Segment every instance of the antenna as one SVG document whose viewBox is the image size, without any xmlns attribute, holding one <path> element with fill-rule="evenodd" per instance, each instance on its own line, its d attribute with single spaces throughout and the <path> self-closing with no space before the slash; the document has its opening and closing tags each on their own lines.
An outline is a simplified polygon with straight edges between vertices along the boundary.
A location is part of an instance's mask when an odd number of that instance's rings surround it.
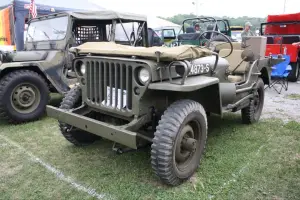
<svg viewBox="0 0 300 200">
<path fill-rule="evenodd" d="M 284 9 L 283 13 L 285 13 L 286 7 L 286 0 L 284 0 Z"/>
</svg>

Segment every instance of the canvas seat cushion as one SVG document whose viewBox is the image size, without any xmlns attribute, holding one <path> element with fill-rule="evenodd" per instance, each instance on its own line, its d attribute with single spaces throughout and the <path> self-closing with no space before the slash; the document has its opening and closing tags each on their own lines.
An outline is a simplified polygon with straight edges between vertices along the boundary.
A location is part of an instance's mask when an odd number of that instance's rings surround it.
<svg viewBox="0 0 300 200">
<path fill-rule="evenodd" d="M 241 55 L 243 51 L 244 50 L 238 50 L 234 49 L 231 55 L 225 58 L 229 63 L 229 68 L 227 69 L 231 72 L 237 67 L 242 60 Z M 239 74 L 244 74 L 246 71 L 249 64 L 248 62 L 243 61 L 240 65 L 234 72 L 234 73 Z M 220 58 L 221 57 L 224 57 L 228 55 L 230 53 L 230 49 L 221 49 L 219 53 Z"/>
<path fill-rule="evenodd" d="M 239 75 L 229 75 L 228 77 L 228 81 L 232 83 L 242 82 L 241 81 L 243 80 L 243 76 Z"/>
</svg>

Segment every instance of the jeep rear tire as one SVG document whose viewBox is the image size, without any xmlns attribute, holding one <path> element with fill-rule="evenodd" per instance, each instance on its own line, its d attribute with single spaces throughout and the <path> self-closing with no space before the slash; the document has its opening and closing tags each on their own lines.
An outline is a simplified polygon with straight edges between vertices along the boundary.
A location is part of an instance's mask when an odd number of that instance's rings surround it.
<svg viewBox="0 0 300 200">
<path fill-rule="evenodd" d="M 59 121 L 59 123 L 60 129 L 62 134 L 68 141 L 77 146 L 86 146 L 91 144 L 100 139 L 101 137 L 98 136 L 93 134 L 71 126 L 65 123 L 63 123 Z M 81 89 L 79 86 L 75 86 L 67 93 L 62 102 L 60 106 L 60 109 L 68 110 L 80 106 L 81 102 Z"/>
<path fill-rule="evenodd" d="M 242 122 L 245 124 L 251 124 L 256 122 L 259 121 L 263 109 L 264 101 L 264 95 L 265 97 L 264 90 L 264 83 L 262 79 L 260 77 L 255 85 L 256 89 L 254 93 L 254 98 L 250 100 L 250 104 L 246 107 L 241 110 L 242 118 Z"/>
<path fill-rule="evenodd" d="M 205 146 L 207 138 L 207 119 L 205 109 L 198 103 L 191 100 L 181 100 L 172 104 L 164 113 L 160 120 L 155 133 L 154 136 L 151 153 L 151 161 L 152 167 L 156 175 L 166 184 L 174 186 L 178 185 L 192 176 L 199 166 L 201 158 L 205 150 Z"/>
<path fill-rule="evenodd" d="M 42 77 L 37 73 L 33 71 L 27 70 L 18 70 L 9 73 L 3 77 L 0 81 L 0 118 L 7 120 L 12 123 L 19 123 L 32 121 L 36 120 L 40 118 L 44 115 L 46 107 L 49 101 L 50 97 L 49 93 L 48 86 L 43 77 Z"/>
<path fill-rule="evenodd" d="M 295 62 L 297 63 L 292 63 L 290 64 L 292 68 L 288 77 L 288 81 L 292 82 L 296 82 L 298 80 L 300 73 L 299 62 Z"/>
</svg>

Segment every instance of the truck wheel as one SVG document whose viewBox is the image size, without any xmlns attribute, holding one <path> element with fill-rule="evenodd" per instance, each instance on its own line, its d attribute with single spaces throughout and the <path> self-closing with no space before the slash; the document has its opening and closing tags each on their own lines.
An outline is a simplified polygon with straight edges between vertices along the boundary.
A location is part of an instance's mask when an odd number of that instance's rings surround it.
<svg viewBox="0 0 300 200">
<path fill-rule="evenodd" d="M 0 118 L 7 120 L 12 123 L 19 123 L 37 120 L 45 113 L 46 106 L 50 98 L 47 84 L 43 78 L 37 73 L 33 71 L 27 70 L 20 70 L 9 73 L 2 78 L 0 82 Z"/>
<path fill-rule="evenodd" d="M 152 167 L 155 173 L 161 180 L 163 182 L 169 185 L 175 186 L 180 184 L 192 176 L 198 167 L 202 156 L 204 152 L 207 138 L 207 117 L 204 108 L 197 102 L 190 100 L 181 100 L 172 104 L 165 112 L 162 116 L 154 136 L 151 153 L 151 160 Z"/>
<path fill-rule="evenodd" d="M 300 68 L 299 70 L 299 62 L 295 63 L 291 63 L 292 71 L 290 71 L 290 73 L 288 77 L 288 80 L 291 82 L 296 82 L 298 80 L 300 72 L 299 74 L 299 72 Z"/>
<path fill-rule="evenodd" d="M 75 127 L 71 127 L 71 126 L 65 123 L 59 122 L 60 129 L 63 136 L 70 142 L 77 146 L 85 146 L 91 144 L 100 139 L 100 137 L 98 136 L 82 130 Z M 64 109 L 67 110 L 80 106 L 81 102 L 81 89 L 79 86 L 75 86 L 67 93 L 63 100 L 61 104 L 60 109 Z"/>
<path fill-rule="evenodd" d="M 242 122 L 245 124 L 251 124 L 257 122 L 260 118 L 263 109 L 264 101 L 264 83 L 262 79 L 260 77 L 257 82 L 255 87 L 257 88 L 254 94 L 255 95 L 254 99 L 251 100 L 249 106 L 248 105 L 245 109 L 244 107 L 241 112 L 242 116 Z"/>
</svg>

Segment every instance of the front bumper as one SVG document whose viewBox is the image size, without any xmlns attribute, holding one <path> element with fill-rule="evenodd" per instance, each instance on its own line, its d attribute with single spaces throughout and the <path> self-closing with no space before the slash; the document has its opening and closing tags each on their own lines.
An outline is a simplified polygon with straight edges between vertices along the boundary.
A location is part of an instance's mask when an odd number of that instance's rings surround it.
<svg viewBox="0 0 300 200">
<path fill-rule="evenodd" d="M 107 139 L 129 147 L 135 149 L 137 149 L 137 133 L 126 130 L 123 128 L 119 126 L 115 126 L 96 120 L 77 114 L 67 111 L 51 106 L 47 106 L 46 111 L 48 116 L 56 119 L 61 122 L 66 123 L 70 125 L 102 137 Z"/>
</svg>

